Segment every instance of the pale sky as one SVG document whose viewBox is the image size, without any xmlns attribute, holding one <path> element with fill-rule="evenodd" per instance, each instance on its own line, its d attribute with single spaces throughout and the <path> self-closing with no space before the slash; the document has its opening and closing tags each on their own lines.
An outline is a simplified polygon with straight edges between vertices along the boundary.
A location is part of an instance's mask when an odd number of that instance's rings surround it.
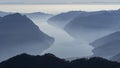
<svg viewBox="0 0 120 68">
<path fill-rule="evenodd" d="M 21 4 L 22 3 L 26 3 L 24 4 L 28 3 L 32 4 L 31 3 L 33 4 L 36 3 L 40 4 L 38 3 L 43 4 L 52 4 L 50 3 L 59 4 L 63 4 L 61 3 L 65 4 L 68 3 L 69 4 L 73 4 L 87 2 L 114 2 L 112 3 L 117 2 L 115 3 L 120 2 L 120 0 L 0 0 L 0 3 L 3 4 L 13 4 L 11 3 L 15 4 L 20 3 Z"/>
</svg>

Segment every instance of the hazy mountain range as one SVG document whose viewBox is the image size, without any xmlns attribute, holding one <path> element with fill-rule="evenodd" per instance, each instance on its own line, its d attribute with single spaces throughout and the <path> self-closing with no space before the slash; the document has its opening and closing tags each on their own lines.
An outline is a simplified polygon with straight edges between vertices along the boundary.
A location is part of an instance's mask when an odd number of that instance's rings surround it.
<svg viewBox="0 0 120 68">
<path fill-rule="evenodd" d="M 41 12 L 34 12 L 32 13 L 24 13 L 24 15 L 25 15 L 31 19 L 32 20 L 36 22 L 35 20 L 38 20 L 38 22 L 43 22 L 47 20 L 54 15 L 50 14 L 49 14 Z"/>
<path fill-rule="evenodd" d="M 26 15 L 28 17 L 32 20 L 47 21 L 46 20 L 54 15 L 50 14 L 49 14 L 41 12 L 33 12 L 29 13 L 21 13 L 22 15 Z M 8 12 L 0 11 L 0 17 L 2 17 L 10 14 L 14 14 L 16 12 Z"/>
<path fill-rule="evenodd" d="M 56 15 L 48 19 L 48 23 L 52 25 L 57 26 L 61 28 L 64 28 L 69 22 L 83 12 L 81 11 L 69 11 L 71 12 L 61 13 Z"/>
<path fill-rule="evenodd" d="M 119 62 L 119 55 L 120 51 L 119 46 L 120 42 L 119 44 L 120 31 L 119 33 L 120 25 L 120 10 L 113 10 L 109 11 L 96 11 L 92 12 L 80 11 L 72 11 L 55 15 L 44 13 L 39 12 L 31 13 L 20 13 L 22 14 L 17 13 L 15 14 L 11 12 L 0 12 L 0 35 L 0 50 L 2 57 L 1 59 L 8 58 L 17 54 L 25 52 L 25 53 L 34 54 L 39 54 L 43 51 L 50 47 L 54 41 L 54 38 L 51 37 L 47 35 L 43 32 L 34 24 L 35 22 L 39 23 L 43 22 L 47 20 L 49 22 L 47 23 L 53 26 L 53 27 L 57 27 L 65 31 L 72 37 L 76 40 L 81 42 L 82 44 L 83 42 L 93 46 L 93 50 L 90 50 L 93 52 L 93 56 L 103 57 L 104 58 L 114 60 L 116 61 L 117 59 Z M 77 45 L 79 46 L 78 43 Z M 81 43 L 80 45 L 82 45 Z M 90 56 L 92 56 L 91 54 Z M 73 43 L 74 45 L 74 42 Z"/>
<path fill-rule="evenodd" d="M 119 28 L 120 24 L 119 25 L 120 19 L 119 20 L 120 15 L 120 11 L 118 10 L 114 10 L 116 11 L 101 11 L 89 13 L 89 12 L 85 14 L 86 13 L 82 14 L 81 14 L 75 18 L 65 26 L 65 30 L 72 36 L 79 39 L 80 38 L 82 37 L 80 36 L 84 37 L 84 40 L 93 41 L 96 39 L 108 34 L 114 31 L 119 30 L 120 26 Z"/>
<path fill-rule="evenodd" d="M 119 41 L 120 33 L 119 31 L 120 27 L 120 18 L 119 20 L 120 16 L 120 10 L 113 10 L 109 11 L 99 11 L 89 12 L 85 12 L 83 11 L 62 13 L 55 16 L 54 16 L 48 20 L 48 23 L 54 26 L 59 26 L 61 29 L 61 25 L 65 30 L 65 31 L 73 37 L 81 41 L 81 40 L 87 42 L 85 43 L 89 43 L 95 48 L 92 50 L 94 54 L 94 56 L 98 56 L 103 57 L 108 59 L 109 58 L 114 57 L 112 56 L 117 56 L 117 53 L 118 55 L 120 51 L 119 50 L 119 43 L 120 39 Z M 75 15 L 76 12 L 76 16 L 73 16 L 71 14 Z M 71 16 L 69 16 L 70 14 Z"/>
</svg>

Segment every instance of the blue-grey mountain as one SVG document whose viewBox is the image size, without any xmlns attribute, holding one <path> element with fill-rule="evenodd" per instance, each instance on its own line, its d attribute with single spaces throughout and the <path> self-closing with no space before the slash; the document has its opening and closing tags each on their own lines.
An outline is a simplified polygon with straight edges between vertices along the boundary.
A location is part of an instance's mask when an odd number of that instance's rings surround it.
<svg viewBox="0 0 120 68">
<path fill-rule="evenodd" d="M 93 46 L 94 46 L 93 52 L 94 54 L 94 56 L 100 56 L 106 58 L 110 58 L 120 53 L 120 31 L 116 32 L 113 33 L 108 35 L 96 40 L 90 44 Z"/>
<path fill-rule="evenodd" d="M 43 51 L 50 47 L 50 46 L 54 41 L 55 40 L 51 37 L 47 35 L 41 31 L 40 30 L 29 18 L 24 15 L 22 15 L 18 13 L 14 14 L 13 14 L 2 17 L 0 21 L 0 54 L 1 54 L 0 58 L 1 56 L 0 60 L 6 59 L 7 58 L 11 56 L 13 56 L 17 54 L 25 52 L 25 53 L 34 54 L 39 54 Z"/>
<path fill-rule="evenodd" d="M 93 38 L 95 38 L 94 40 L 110 33 L 111 32 L 118 30 L 119 30 L 120 26 L 120 10 L 115 10 L 113 11 L 103 11 L 89 12 L 81 14 L 75 18 L 69 23 L 65 26 L 65 30 L 72 36 L 76 38 L 79 38 L 84 37 L 90 40 L 93 40 Z"/>
<path fill-rule="evenodd" d="M 35 12 L 33 13 L 25 13 L 26 16 L 30 18 L 30 19 L 34 21 L 39 20 L 36 22 L 43 22 L 47 20 L 54 15 L 50 14 L 39 12 Z"/>
<path fill-rule="evenodd" d="M 48 18 L 48 23 L 55 26 L 63 28 L 66 24 L 67 24 L 73 19 L 77 16 L 83 12 L 81 11 L 71 11 L 69 12 L 61 13 L 57 15 L 52 17 L 49 19 Z"/>
</svg>

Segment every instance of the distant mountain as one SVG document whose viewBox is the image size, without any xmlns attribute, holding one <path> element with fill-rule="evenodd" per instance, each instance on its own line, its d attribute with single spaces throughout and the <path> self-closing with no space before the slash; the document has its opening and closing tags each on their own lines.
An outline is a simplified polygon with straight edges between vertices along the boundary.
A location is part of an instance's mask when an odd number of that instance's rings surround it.
<svg viewBox="0 0 120 68">
<path fill-rule="evenodd" d="M 120 31 L 116 32 L 115 32 L 111 34 L 96 40 L 90 44 L 95 47 L 93 50 L 94 55 L 96 56 L 100 56 L 106 58 L 111 58 L 112 56 L 116 56 L 115 55 L 120 53 Z"/>
<path fill-rule="evenodd" d="M 49 20 L 47 19 L 53 16 L 54 15 L 45 13 L 39 12 L 35 12 L 33 13 L 25 13 L 26 16 L 30 18 L 30 19 L 34 21 L 39 20 L 40 21 L 44 21 Z"/>
<path fill-rule="evenodd" d="M 21 13 L 22 15 L 26 15 L 28 17 L 32 20 L 35 21 L 36 20 L 43 21 L 46 20 L 44 21 L 49 20 L 47 19 L 53 16 L 54 15 L 50 14 L 49 14 L 41 12 L 35 12 L 31 13 Z M 8 12 L 0 11 L 0 17 L 3 17 L 10 14 L 14 14 L 14 12 Z"/>
<path fill-rule="evenodd" d="M 88 37 L 91 41 L 92 38 L 99 38 L 105 35 L 109 32 L 116 30 L 119 30 L 120 26 L 120 18 L 119 20 L 120 16 L 120 10 L 115 10 L 113 11 L 100 11 L 92 12 L 88 12 L 81 14 L 75 18 L 69 23 L 66 25 L 64 29 L 72 36 L 76 38 L 80 38 L 82 37 L 80 36 L 85 37 L 88 39 Z"/>
<path fill-rule="evenodd" d="M 116 61 L 120 62 L 120 53 L 110 58 L 110 60 L 115 61 Z"/>
<path fill-rule="evenodd" d="M 6 12 L 0 11 L 0 17 L 3 17 L 7 15 L 12 14 L 11 12 Z"/>
<path fill-rule="evenodd" d="M 69 23 L 69 22 L 83 12 L 81 11 L 68 11 L 70 12 L 61 13 L 57 15 L 52 17 L 49 19 L 48 18 L 48 23 L 55 26 L 63 28 L 65 25 Z"/>
<path fill-rule="evenodd" d="M 120 67 L 120 63 L 109 61 L 108 60 L 96 57 L 87 59 L 88 58 L 85 58 L 74 60 L 70 62 L 69 61 L 65 61 L 64 59 L 57 58 L 57 57 L 51 54 L 46 54 L 42 56 L 34 56 L 26 54 L 20 54 L 22 55 L 18 55 L 7 60 L 0 63 L 0 68 L 118 68 Z"/>
<path fill-rule="evenodd" d="M 0 23 L 0 55 L 1 53 L 0 60 L 1 60 L 5 59 L 11 56 L 13 56 L 17 54 L 25 52 L 25 53 L 34 54 L 39 54 L 44 50 L 50 47 L 50 46 L 54 41 L 55 40 L 51 37 L 40 31 L 40 30 L 29 18 L 24 15 L 18 14 L 20 13 L 16 13 L 14 14 L 8 15 L 1 18 Z"/>
</svg>

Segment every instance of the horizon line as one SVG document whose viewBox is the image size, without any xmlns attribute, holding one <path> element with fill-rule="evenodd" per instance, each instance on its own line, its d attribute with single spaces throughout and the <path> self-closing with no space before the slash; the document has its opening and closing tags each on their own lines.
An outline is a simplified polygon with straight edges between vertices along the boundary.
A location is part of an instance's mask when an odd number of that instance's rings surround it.
<svg viewBox="0 0 120 68">
<path fill-rule="evenodd" d="M 67 3 L 31 3 L 17 2 L 0 2 L 0 5 L 82 5 L 80 4 L 85 5 L 120 5 L 120 2 L 79 2 L 75 3 L 77 2 Z"/>
</svg>

